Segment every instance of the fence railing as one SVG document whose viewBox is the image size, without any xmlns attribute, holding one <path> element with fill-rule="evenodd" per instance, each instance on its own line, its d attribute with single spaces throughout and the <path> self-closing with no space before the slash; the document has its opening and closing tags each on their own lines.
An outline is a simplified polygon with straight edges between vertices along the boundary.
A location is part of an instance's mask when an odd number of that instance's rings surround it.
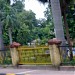
<svg viewBox="0 0 75 75">
<path fill-rule="evenodd" d="M 59 46 L 60 47 L 60 51 L 61 57 L 62 65 L 75 65 L 75 46 Z M 70 60 L 70 49 L 69 48 L 71 47 L 72 48 L 73 58 L 73 60 Z M 61 48 L 62 48 L 62 49 L 61 50 Z"/>
<path fill-rule="evenodd" d="M 18 48 L 19 58 L 19 64 L 51 64 L 50 55 L 49 47 L 47 46 L 43 46 L 39 47 L 32 47 L 34 48 L 30 47 L 25 48 L 27 47 L 20 47 Z"/>
<path fill-rule="evenodd" d="M 17 64 L 52 64 L 50 54 L 49 46 L 42 46 L 34 47 L 22 46 L 18 48 L 17 48 L 19 60 L 19 63 Z M 75 46 L 71 46 L 72 48 L 73 55 L 73 59 L 71 62 L 69 58 L 70 58 L 70 53 L 69 46 L 60 46 L 59 45 L 60 49 L 61 60 L 62 62 L 61 61 L 62 65 L 69 65 L 67 64 L 71 65 L 75 65 Z M 2 51 L 4 50 L 0 50 L 0 64 L 11 64 L 12 62 L 10 51 L 7 47 L 6 50 Z M 65 49 L 61 51 L 61 48 L 65 48 Z"/>
<path fill-rule="evenodd" d="M 10 54 L 10 50 L 0 50 L 0 64 L 4 64 L 3 65 L 5 64 L 10 65 L 8 64 L 12 64 L 11 55 Z"/>
</svg>

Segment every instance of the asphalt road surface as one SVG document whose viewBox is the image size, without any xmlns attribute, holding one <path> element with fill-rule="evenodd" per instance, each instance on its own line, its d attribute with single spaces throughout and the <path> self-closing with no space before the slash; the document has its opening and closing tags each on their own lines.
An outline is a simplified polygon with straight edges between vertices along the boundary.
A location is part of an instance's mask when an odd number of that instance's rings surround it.
<svg viewBox="0 0 75 75">
<path fill-rule="evenodd" d="M 0 71 L 0 75 L 3 73 L 6 73 L 4 74 L 9 73 L 11 74 L 9 75 L 14 75 L 12 73 L 16 74 L 17 75 L 75 75 L 75 71 L 57 71 L 49 70 L 45 70 L 33 69 L 19 69 L 7 68 L 1 68 Z"/>
</svg>

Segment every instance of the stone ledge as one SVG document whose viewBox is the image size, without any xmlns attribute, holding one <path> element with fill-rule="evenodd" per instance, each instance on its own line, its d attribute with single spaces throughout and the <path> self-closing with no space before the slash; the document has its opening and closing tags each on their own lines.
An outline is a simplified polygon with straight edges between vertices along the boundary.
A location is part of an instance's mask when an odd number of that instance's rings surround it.
<svg viewBox="0 0 75 75">
<path fill-rule="evenodd" d="M 54 44 L 59 45 L 63 42 L 62 41 L 56 38 L 52 38 L 54 39 L 50 39 L 48 42 L 49 45 L 53 45 Z"/>
<path fill-rule="evenodd" d="M 44 69 L 49 70 L 53 70 L 66 71 L 75 71 L 75 66 L 66 66 L 54 67 L 51 65 L 19 65 L 17 66 L 7 65 L 5 66 L 0 66 L 0 69 L 4 69 L 2 68 L 9 69 L 11 68 L 16 69 L 38 69 L 43 70 Z M 0 73 L 0 75 L 1 75 L 1 74 Z"/>
<path fill-rule="evenodd" d="M 75 66 L 60 66 L 60 70 L 67 71 L 75 71 Z"/>
</svg>

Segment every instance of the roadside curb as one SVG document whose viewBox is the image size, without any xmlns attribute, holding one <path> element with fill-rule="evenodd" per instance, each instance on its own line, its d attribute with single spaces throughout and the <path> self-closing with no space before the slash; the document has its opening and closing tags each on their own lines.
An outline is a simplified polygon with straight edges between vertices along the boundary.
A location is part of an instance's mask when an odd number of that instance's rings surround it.
<svg viewBox="0 0 75 75">
<path fill-rule="evenodd" d="M 2 68 L 7 69 L 11 69 L 9 68 L 18 69 L 31 69 L 36 70 L 34 69 L 41 70 L 54 70 L 67 71 L 75 71 L 75 66 L 63 66 L 55 67 L 51 65 L 19 65 L 18 67 L 16 66 L 2 66 L 4 67 L 0 66 L 0 69 L 4 69 Z M 3 75 L 8 75 L 10 74 L 2 74 Z M 12 74 L 10 75 L 15 75 L 16 74 Z M 1 75 L 1 74 L 0 74 L 0 75 Z"/>
<path fill-rule="evenodd" d="M 34 69 L 41 70 L 58 70 L 58 67 L 54 67 L 51 65 L 19 65 L 18 69 L 19 68 L 24 69 L 31 69 L 36 70 Z"/>
<path fill-rule="evenodd" d="M 60 66 L 60 70 L 67 71 L 75 71 L 75 66 Z"/>
<path fill-rule="evenodd" d="M 47 70 L 60 71 L 75 71 L 75 66 L 63 66 L 55 67 L 51 65 L 40 66 L 38 65 L 39 66 L 36 65 L 32 66 L 28 65 L 30 66 L 23 65 L 25 66 L 22 65 L 18 67 L 24 69 L 24 68 L 27 69 L 36 69 L 43 70 Z"/>
<path fill-rule="evenodd" d="M 28 69 L 38 69 L 43 70 L 41 69 L 53 70 L 66 71 L 75 71 L 75 66 L 63 66 L 55 67 L 51 65 L 31 65 L 33 66 L 29 65 L 19 65 L 19 68 L 21 68 L 25 69 L 23 68 Z"/>
<path fill-rule="evenodd" d="M 75 66 L 66 66 L 54 67 L 50 65 L 21 65 L 18 67 L 7 67 L 4 69 L 10 69 L 11 68 L 16 69 L 14 68 L 19 69 L 32 69 L 35 70 L 33 69 L 40 70 L 45 70 L 58 71 L 75 71 Z M 6 73 L 0 73 L 0 75 L 28 75 L 25 73 L 16 73 L 12 72 L 14 73 L 10 72 L 12 73 L 8 72 Z M 3 69 L 3 68 L 2 67 L 2 69 Z"/>
</svg>

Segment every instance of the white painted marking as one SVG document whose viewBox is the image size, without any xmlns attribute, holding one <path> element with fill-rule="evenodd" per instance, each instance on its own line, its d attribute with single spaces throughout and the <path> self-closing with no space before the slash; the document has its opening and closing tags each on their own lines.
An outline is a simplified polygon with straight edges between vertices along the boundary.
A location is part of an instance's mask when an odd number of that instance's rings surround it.
<svg viewBox="0 0 75 75">
<path fill-rule="evenodd" d="M 30 71 L 23 72 L 17 73 L 14 74 L 23 74 L 33 72 L 38 70 L 32 70 Z"/>
</svg>

